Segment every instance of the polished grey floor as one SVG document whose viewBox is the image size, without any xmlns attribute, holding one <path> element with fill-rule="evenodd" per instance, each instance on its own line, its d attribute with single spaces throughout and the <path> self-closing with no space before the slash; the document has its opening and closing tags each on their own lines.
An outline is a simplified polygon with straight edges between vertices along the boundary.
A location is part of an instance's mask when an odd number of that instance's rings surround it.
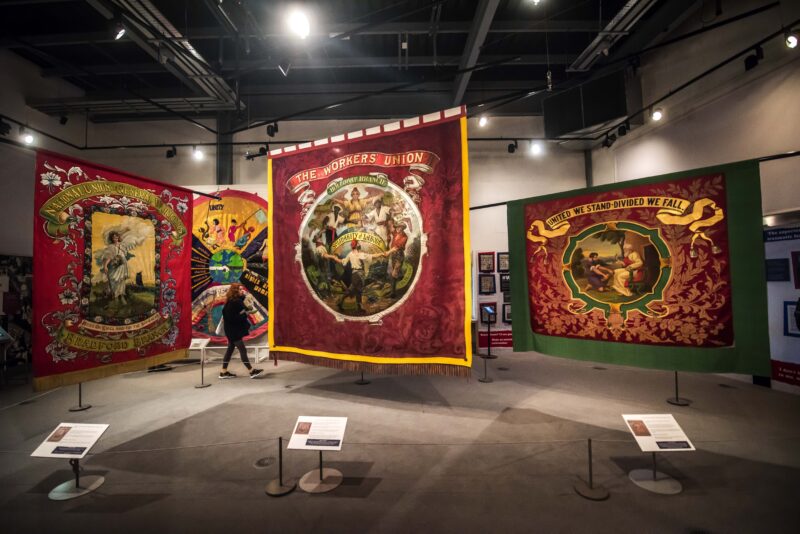
<svg viewBox="0 0 800 534">
<path fill-rule="evenodd" d="M 371 377 L 371 385 L 355 386 L 353 374 L 283 362 L 261 379 L 216 380 L 217 364 L 206 369 L 212 387 L 198 390 L 199 365 L 182 366 L 165 373 L 134 373 L 85 384 L 83 400 L 94 407 L 78 414 L 66 410 L 78 400 L 75 386 L 36 396 L 27 385 L 0 389 L 0 531 L 13 532 L 321 532 L 797 532 L 797 511 L 800 494 L 800 397 L 717 376 L 681 374 L 682 394 L 695 402 L 688 408 L 675 408 L 663 402 L 672 392 L 672 373 L 594 364 L 528 354 L 509 354 L 488 363 L 493 384 L 478 383 L 481 359 L 471 380 L 439 377 Z M 276 477 L 277 435 L 288 437 L 298 415 L 333 415 L 349 417 L 345 446 L 340 453 L 326 453 L 326 460 L 345 474 L 344 484 L 330 494 L 310 495 L 299 491 L 279 499 L 264 495 L 264 484 Z M 650 456 L 640 453 L 619 415 L 623 413 L 673 413 L 699 450 L 662 455 L 658 467 L 683 482 L 684 492 L 676 496 L 650 495 L 627 479 L 629 469 L 650 466 Z M 107 481 L 97 492 L 71 501 L 53 502 L 46 498 L 51 488 L 71 477 L 67 461 L 31 458 L 29 454 L 60 421 L 109 423 L 111 427 L 85 462 L 85 474 L 103 474 Z M 605 503 L 583 500 L 572 486 L 587 475 L 586 438 L 594 441 L 595 480 L 612 494 Z M 317 465 L 316 452 L 286 451 L 284 472 L 297 478 Z"/>
</svg>

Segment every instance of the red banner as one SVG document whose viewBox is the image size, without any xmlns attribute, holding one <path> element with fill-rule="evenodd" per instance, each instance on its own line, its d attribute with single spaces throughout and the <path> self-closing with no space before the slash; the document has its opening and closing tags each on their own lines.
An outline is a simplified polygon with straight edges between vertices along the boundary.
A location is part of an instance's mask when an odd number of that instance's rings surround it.
<svg viewBox="0 0 800 534">
<path fill-rule="evenodd" d="M 291 359 L 344 369 L 407 374 L 433 373 L 466 376 L 471 368 L 468 272 L 469 267 L 466 148 L 466 122 L 461 109 L 361 132 L 273 152 L 270 161 L 270 342 L 272 353 Z"/>
<path fill-rule="evenodd" d="M 553 336 L 671 346 L 724 347 L 733 345 L 732 298 L 726 213 L 726 182 L 722 173 L 636 186 L 531 203 L 525 207 L 530 312 L 532 332 Z"/>
<path fill-rule="evenodd" d="M 36 284 L 33 307 L 33 352 L 34 386 L 39 390 L 134 370 L 183 357 L 191 337 L 190 263 L 192 195 L 188 191 L 51 153 L 41 152 L 37 155 L 35 197 L 34 256 L 34 277 Z"/>
</svg>

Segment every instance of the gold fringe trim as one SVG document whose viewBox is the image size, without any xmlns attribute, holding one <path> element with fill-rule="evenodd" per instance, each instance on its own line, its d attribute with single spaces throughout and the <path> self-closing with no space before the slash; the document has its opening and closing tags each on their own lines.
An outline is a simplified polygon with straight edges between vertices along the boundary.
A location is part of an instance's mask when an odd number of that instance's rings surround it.
<svg viewBox="0 0 800 534">
<path fill-rule="evenodd" d="M 188 354 L 188 349 L 179 349 L 174 351 L 139 359 L 114 364 L 102 365 L 94 368 L 33 378 L 33 387 L 35 391 L 44 391 L 56 388 L 125 373 L 142 370 L 152 366 L 186 358 Z"/>
<path fill-rule="evenodd" d="M 470 378 L 472 374 L 471 367 L 458 365 L 438 364 L 403 364 L 402 359 L 398 358 L 398 364 L 381 364 L 326 358 L 282 351 L 270 351 L 270 357 L 275 359 L 275 366 L 280 359 L 353 372 L 362 372 L 372 375 L 437 375 Z"/>
</svg>

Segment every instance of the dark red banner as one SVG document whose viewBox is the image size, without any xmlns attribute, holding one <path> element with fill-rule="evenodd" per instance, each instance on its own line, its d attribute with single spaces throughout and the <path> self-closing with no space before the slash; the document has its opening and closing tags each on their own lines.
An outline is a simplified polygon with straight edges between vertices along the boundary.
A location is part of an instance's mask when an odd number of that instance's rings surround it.
<svg viewBox="0 0 800 534">
<path fill-rule="evenodd" d="M 270 159 L 270 334 L 272 351 L 291 359 L 340 368 L 396 373 L 469 374 L 471 365 L 468 294 L 467 180 L 464 111 L 424 123 L 417 119 L 414 125 L 350 139 L 301 150 L 284 149 Z"/>
<path fill-rule="evenodd" d="M 40 152 L 37 157 L 35 194 L 34 277 L 36 284 L 33 307 L 33 356 L 34 384 L 37 389 L 46 389 L 138 369 L 183 357 L 191 339 L 190 267 L 192 195 L 188 191 L 51 153 Z"/>
</svg>

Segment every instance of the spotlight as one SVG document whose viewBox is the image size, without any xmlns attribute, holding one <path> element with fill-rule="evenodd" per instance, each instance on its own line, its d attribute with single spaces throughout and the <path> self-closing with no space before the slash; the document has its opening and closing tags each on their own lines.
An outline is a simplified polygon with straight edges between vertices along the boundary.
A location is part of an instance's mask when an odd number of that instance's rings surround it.
<svg viewBox="0 0 800 534">
<path fill-rule="evenodd" d="M 20 141 L 27 145 L 32 145 L 35 139 L 34 135 L 23 126 L 19 126 L 19 137 Z"/>
<path fill-rule="evenodd" d="M 5 136 L 9 134 L 11 130 L 11 125 L 1 119 L 0 120 L 0 135 Z"/>
<path fill-rule="evenodd" d="M 798 29 L 793 29 L 785 32 L 785 44 L 788 48 L 793 49 L 797 47 L 798 43 Z"/>
<path fill-rule="evenodd" d="M 485 127 L 488 123 L 488 118 L 485 116 L 481 116 L 479 119 L 479 123 L 478 123 L 480 127 Z"/>
<path fill-rule="evenodd" d="M 745 57 L 744 63 L 745 67 L 745 71 L 751 70 L 757 66 L 762 59 L 764 59 L 764 54 L 763 50 L 760 46 L 756 46 L 753 50 L 753 54 Z"/>
<path fill-rule="evenodd" d="M 532 0 L 532 1 L 534 5 L 534 6 L 538 6 L 540 2 L 540 0 Z"/>
<path fill-rule="evenodd" d="M 195 146 L 193 146 L 192 149 L 192 156 L 195 161 L 201 161 L 204 159 L 205 155 L 203 151 Z"/>
<path fill-rule="evenodd" d="M 286 22 L 290 31 L 298 36 L 302 39 L 305 39 L 310 34 L 310 24 L 306 14 L 299 10 L 294 10 L 288 15 Z"/>
<path fill-rule="evenodd" d="M 270 137 L 274 137 L 279 131 L 278 123 L 276 121 L 275 123 L 267 125 L 266 130 L 268 136 Z"/>
<path fill-rule="evenodd" d="M 656 108 L 652 110 L 651 115 L 651 119 L 654 121 L 660 121 L 663 117 L 664 113 L 662 108 Z"/>
<path fill-rule="evenodd" d="M 175 146 L 170 147 L 172 148 L 167 149 L 166 154 L 166 158 L 169 159 L 174 158 L 177 154 L 177 150 Z"/>
<path fill-rule="evenodd" d="M 279 70 L 284 77 L 288 76 L 291 66 L 291 62 L 288 60 L 283 59 L 279 62 L 278 66 Z"/>
<path fill-rule="evenodd" d="M 627 122 L 617 128 L 617 135 L 620 137 L 625 136 L 630 129 L 630 126 L 628 122 Z"/>
<path fill-rule="evenodd" d="M 614 134 L 606 134 L 605 140 L 604 140 L 602 144 L 605 148 L 609 148 L 613 145 L 617 138 L 618 137 Z"/>
<path fill-rule="evenodd" d="M 516 139 L 514 142 L 509 144 L 507 150 L 508 148 L 508 153 L 513 154 L 517 150 L 518 146 L 518 142 Z"/>
<path fill-rule="evenodd" d="M 126 33 L 126 29 L 121 22 L 116 22 L 113 27 L 114 40 L 117 41 L 123 38 Z"/>
<path fill-rule="evenodd" d="M 59 123 L 62 125 L 66 125 L 69 119 L 68 118 L 66 115 L 62 115 L 59 119 Z"/>
<path fill-rule="evenodd" d="M 259 155 L 264 156 L 268 153 L 269 150 L 268 145 L 263 146 L 259 147 Z"/>
<path fill-rule="evenodd" d="M 534 156 L 540 156 L 543 152 L 543 148 L 541 144 L 541 143 L 532 141 L 530 147 L 530 154 Z"/>
</svg>

